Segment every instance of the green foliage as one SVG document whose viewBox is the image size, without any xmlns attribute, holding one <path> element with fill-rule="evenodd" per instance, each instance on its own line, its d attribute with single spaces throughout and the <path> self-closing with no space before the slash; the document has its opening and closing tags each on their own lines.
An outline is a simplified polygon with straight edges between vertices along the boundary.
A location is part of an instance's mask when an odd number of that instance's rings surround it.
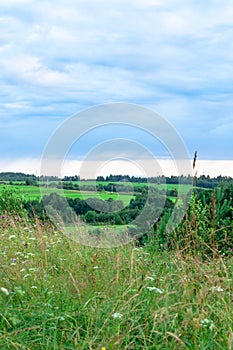
<svg viewBox="0 0 233 350">
<path fill-rule="evenodd" d="M 21 195 L 16 191 L 6 188 L 5 188 L 1 191 L 0 196 L 0 213 L 3 215 L 7 213 L 7 214 L 16 216 L 20 216 L 25 215 L 25 212 L 23 208 L 23 199 Z"/>
<path fill-rule="evenodd" d="M 28 178 L 28 179 L 25 180 L 25 185 L 28 186 L 38 186 L 38 184 L 36 180 Z"/>
<path fill-rule="evenodd" d="M 179 249 L 186 253 L 205 256 L 222 255 L 229 255 L 233 247 L 233 224 L 232 220 L 233 216 L 232 204 L 233 192 L 233 187 L 229 184 L 225 184 L 211 191 L 197 191 L 191 196 L 187 213 L 179 225 L 174 229 L 170 231 L 167 230 L 167 223 L 170 217 L 169 210 L 162 215 L 157 225 L 154 238 L 154 243 L 158 249 Z"/>
<path fill-rule="evenodd" d="M 77 221 L 77 218 L 74 211 L 72 209 L 68 204 L 67 200 L 63 197 L 60 196 L 55 193 L 53 193 L 48 196 L 44 196 L 43 199 L 43 203 L 46 209 L 47 215 L 51 218 L 54 223 L 62 221 L 62 222 L 66 224 L 73 223 Z"/>
<path fill-rule="evenodd" d="M 20 181 L 18 182 L 23 182 L 29 179 L 32 180 L 36 181 L 36 177 L 35 175 L 31 175 L 18 172 L 3 172 L 1 173 L 0 174 L 0 181 L 10 181 L 15 182 Z"/>
</svg>

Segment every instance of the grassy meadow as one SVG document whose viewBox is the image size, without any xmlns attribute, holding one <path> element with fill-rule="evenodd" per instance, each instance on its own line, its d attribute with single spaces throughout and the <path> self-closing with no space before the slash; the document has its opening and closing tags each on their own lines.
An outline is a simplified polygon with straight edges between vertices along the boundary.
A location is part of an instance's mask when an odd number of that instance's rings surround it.
<svg viewBox="0 0 233 350">
<path fill-rule="evenodd" d="M 46 222 L 42 225 L 37 219 L 33 224 L 26 218 L 13 218 L 3 215 L 0 220 L 1 235 L 0 248 L 1 255 L 0 310 L 0 349 L 7 349 L 139 349 L 233 349 L 233 337 L 232 322 L 233 318 L 232 297 L 233 285 L 232 281 L 233 259 L 217 255 L 214 259 L 206 260 L 181 251 L 163 252 L 155 251 L 153 241 L 142 247 L 138 247 L 133 243 L 109 249 L 99 249 L 81 245 L 69 239 Z"/>
</svg>

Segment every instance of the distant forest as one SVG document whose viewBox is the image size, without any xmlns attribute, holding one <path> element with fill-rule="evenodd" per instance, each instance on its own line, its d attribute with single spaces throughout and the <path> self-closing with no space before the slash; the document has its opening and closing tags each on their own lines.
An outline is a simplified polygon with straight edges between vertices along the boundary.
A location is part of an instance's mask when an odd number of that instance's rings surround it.
<svg viewBox="0 0 233 350">
<path fill-rule="evenodd" d="M 169 184 L 190 184 L 194 183 L 195 186 L 205 188 L 214 188 L 223 182 L 233 183 L 233 178 L 225 176 L 221 176 L 211 178 L 208 174 L 207 176 L 203 175 L 197 178 L 193 178 L 190 176 L 185 176 L 181 175 L 180 177 L 171 175 L 170 177 L 162 176 L 152 177 L 148 178 L 125 175 L 110 175 L 105 177 L 101 176 L 98 176 L 97 179 L 80 179 L 79 175 L 70 176 L 66 176 L 63 178 L 59 178 L 55 176 L 41 176 L 39 177 L 33 174 L 26 174 L 19 172 L 0 172 L 0 183 L 9 182 L 23 182 L 29 185 L 36 185 L 39 180 L 43 182 L 48 181 L 58 181 L 67 182 L 82 181 L 86 181 L 90 180 L 100 182 L 121 182 L 144 183 L 155 183 L 160 184 L 164 183 Z"/>
</svg>

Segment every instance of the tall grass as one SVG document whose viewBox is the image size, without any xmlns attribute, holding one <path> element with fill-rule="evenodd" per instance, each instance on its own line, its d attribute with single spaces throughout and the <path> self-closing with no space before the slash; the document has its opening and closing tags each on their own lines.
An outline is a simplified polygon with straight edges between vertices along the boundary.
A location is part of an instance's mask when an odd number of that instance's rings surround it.
<svg viewBox="0 0 233 350">
<path fill-rule="evenodd" d="M 136 247 L 133 243 L 116 248 L 106 249 L 97 249 L 82 245 L 70 240 L 48 223 L 42 224 L 37 220 L 30 222 L 26 217 L 20 218 L 5 215 L 0 218 L 1 239 L 0 244 L 0 349 L 86 349 L 95 350 L 105 348 L 106 350 L 123 349 L 233 349 L 233 335 L 232 322 L 233 318 L 232 297 L 233 284 L 232 279 L 233 259 L 219 254 L 208 260 L 201 259 L 198 255 L 186 253 L 178 249 L 171 251 L 158 251 L 152 241 L 141 247 Z M 192 245 L 195 238 L 192 234 Z M 190 244 L 187 237 L 186 245 Z"/>
</svg>

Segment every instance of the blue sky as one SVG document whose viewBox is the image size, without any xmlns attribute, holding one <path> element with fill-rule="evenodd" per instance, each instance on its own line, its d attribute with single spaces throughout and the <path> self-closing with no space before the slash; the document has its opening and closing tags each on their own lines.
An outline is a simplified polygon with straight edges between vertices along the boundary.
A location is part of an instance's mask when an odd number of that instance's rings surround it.
<svg viewBox="0 0 233 350">
<path fill-rule="evenodd" d="M 6 171 L 7 165 L 28 159 L 39 159 L 48 140 L 54 131 L 65 119 L 86 108 L 105 103 L 118 102 L 135 103 L 153 110 L 168 120 L 182 137 L 191 157 L 196 149 L 200 160 L 233 160 L 233 21 L 233 2 L 229 0 L 218 1 L 146 0 L 69 0 L 43 1 L 31 0 L 9 0 L 0 2 L 0 132 L 1 158 Z M 80 145 L 80 154 L 84 154 L 88 145 L 88 140 L 82 149 Z"/>
</svg>

